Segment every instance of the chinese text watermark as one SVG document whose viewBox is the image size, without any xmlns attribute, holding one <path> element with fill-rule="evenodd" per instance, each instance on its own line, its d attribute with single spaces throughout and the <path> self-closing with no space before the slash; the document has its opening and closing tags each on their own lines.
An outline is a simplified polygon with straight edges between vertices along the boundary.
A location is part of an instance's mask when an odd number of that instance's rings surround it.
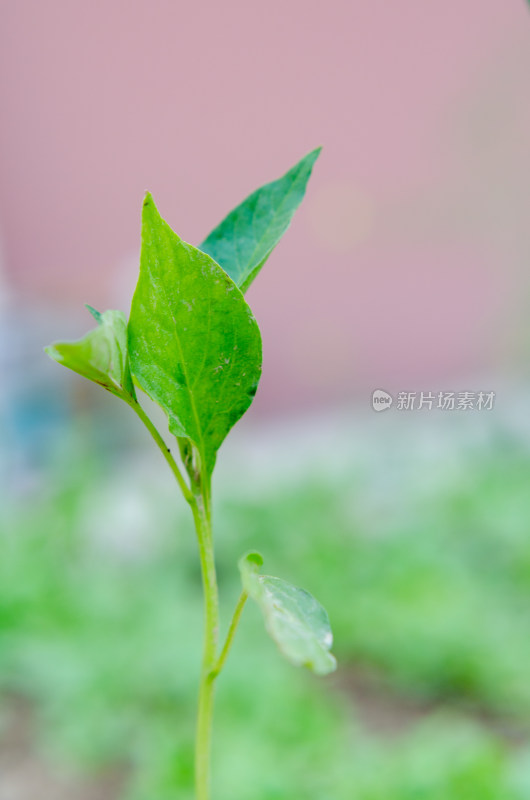
<svg viewBox="0 0 530 800">
<path fill-rule="evenodd" d="M 435 409 L 446 411 L 491 411 L 494 407 L 496 394 L 492 391 L 442 391 L 434 392 L 428 391 L 398 392 L 395 397 L 381 389 L 375 389 L 372 394 L 372 409 L 378 412 L 387 410 L 393 406 L 400 411 L 424 410 L 429 411 Z"/>
</svg>

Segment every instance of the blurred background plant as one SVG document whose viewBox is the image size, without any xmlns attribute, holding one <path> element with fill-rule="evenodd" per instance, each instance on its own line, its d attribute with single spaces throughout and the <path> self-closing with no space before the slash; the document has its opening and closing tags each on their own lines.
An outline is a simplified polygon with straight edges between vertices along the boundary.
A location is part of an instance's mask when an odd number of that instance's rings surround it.
<svg viewBox="0 0 530 800">
<path fill-rule="evenodd" d="M 390 419 L 381 438 L 381 421 L 343 417 L 331 422 L 326 416 L 279 427 L 269 423 L 233 436 L 219 474 L 227 476 L 216 488 L 220 579 L 226 600 L 225 620 L 240 588 L 235 564 L 241 551 L 259 545 L 275 572 L 309 586 L 326 602 L 333 622 L 341 667 L 336 676 L 322 683 L 285 665 L 262 630 L 257 610 L 248 608 L 219 695 L 219 735 L 215 745 L 214 772 L 216 797 L 277 798 L 293 795 L 310 798 L 526 798 L 530 785 L 530 696 L 527 677 L 530 658 L 530 538 L 528 534 L 530 462 L 527 443 L 510 423 L 498 430 L 467 422 L 452 441 L 440 415 L 416 420 L 413 433 Z M 98 415 L 70 434 L 63 453 L 31 489 L 19 486 L 3 503 L 0 569 L 0 676 L 4 748 L 0 797 L 31 797 L 38 779 L 40 796 L 77 796 L 70 782 L 96 774 L 89 797 L 164 798 L 192 796 L 192 728 L 196 665 L 200 655 L 201 589 L 192 527 L 168 476 L 133 423 L 115 425 L 114 435 L 123 445 L 105 449 L 91 434 L 103 419 Z M 20 759 L 26 749 L 40 766 L 20 775 Z M 19 729 L 16 758 L 8 746 Z M 43 763 L 50 773 L 42 785 Z"/>
<path fill-rule="evenodd" d="M 0 7 L 1 108 L 0 145 L 0 366 L 0 800 L 161 800 L 192 797 L 192 725 L 201 629 L 200 579 L 191 527 L 161 460 L 133 419 L 124 419 L 115 401 L 47 362 L 41 347 L 58 336 L 82 334 L 88 327 L 83 303 L 123 309 L 136 280 L 140 206 L 145 188 L 155 192 L 177 232 L 194 243 L 249 191 L 276 176 L 319 141 L 326 145 L 306 203 L 250 298 L 265 339 L 264 377 L 252 410 L 228 439 L 214 487 L 220 578 L 228 617 L 238 592 L 237 558 L 247 549 L 260 549 L 271 572 L 308 588 L 329 609 L 340 670 L 322 683 L 285 665 L 262 630 L 257 611 L 248 607 L 218 694 L 218 732 L 214 749 L 215 800 L 489 800 L 527 800 L 530 795 L 530 395 L 528 386 L 529 202 L 528 7 L 523 1 L 465 0 L 457 4 L 360 2 L 183 4 L 117 0 L 113 3 L 20 0 Z M 495 390 L 495 408 L 482 412 L 370 411 L 370 394 L 377 387 L 388 391 Z"/>
</svg>

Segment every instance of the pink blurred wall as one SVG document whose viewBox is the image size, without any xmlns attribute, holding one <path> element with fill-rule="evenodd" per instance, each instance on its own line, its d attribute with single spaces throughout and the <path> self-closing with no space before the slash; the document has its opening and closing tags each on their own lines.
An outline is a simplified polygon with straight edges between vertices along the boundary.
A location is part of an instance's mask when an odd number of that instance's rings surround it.
<svg viewBox="0 0 530 800">
<path fill-rule="evenodd" d="M 460 0 L 456 2 L 368 0 L 178 3 L 167 0 L 45 0 L 0 1 L 1 110 L 0 145 L 0 230 L 8 279 L 19 295 L 55 308 L 126 306 L 136 277 L 140 206 L 144 190 L 152 191 L 162 213 L 183 238 L 195 243 L 234 205 L 259 184 L 276 177 L 316 144 L 325 145 L 305 202 L 290 231 L 248 296 L 263 329 L 266 363 L 259 404 L 319 403 L 380 386 L 394 390 L 460 382 L 460 376 L 497 367 L 516 357 L 529 315 L 530 85 L 530 17 L 524 0 Z"/>
</svg>

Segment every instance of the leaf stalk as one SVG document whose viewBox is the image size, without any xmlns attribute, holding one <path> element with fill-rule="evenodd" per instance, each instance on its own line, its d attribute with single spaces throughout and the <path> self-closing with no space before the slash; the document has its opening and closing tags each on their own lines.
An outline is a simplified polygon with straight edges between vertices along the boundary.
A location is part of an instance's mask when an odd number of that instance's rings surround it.
<svg viewBox="0 0 530 800">
<path fill-rule="evenodd" d="M 214 679 L 219 675 L 223 668 L 232 645 L 240 618 L 248 596 L 247 591 L 242 591 L 237 602 L 230 625 L 224 645 L 212 675 Z"/>
<path fill-rule="evenodd" d="M 149 432 L 162 453 L 172 472 L 187 502 L 193 507 L 196 501 L 192 493 L 180 471 L 178 466 L 169 449 L 157 429 L 138 402 L 127 402 L 141 420 Z"/>
</svg>

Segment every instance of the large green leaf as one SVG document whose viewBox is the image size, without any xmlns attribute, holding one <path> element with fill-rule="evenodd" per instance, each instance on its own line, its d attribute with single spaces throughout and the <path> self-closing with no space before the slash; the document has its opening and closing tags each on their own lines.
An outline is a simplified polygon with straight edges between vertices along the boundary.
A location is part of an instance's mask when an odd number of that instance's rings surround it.
<svg viewBox="0 0 530 800">
<path fill-rule="evenodd" d="M 287 229 L 296 210 L 304 197 L 307 183 L 321 148 L 317 148 L 308 154 L 281 178 L 263 186 L 251 194 L 239 205 L 212 231 L 201 245 L 200 249 L 211 256 L 230 276 L 244 292 L 246 291 Z"/>
<path fill-rule="evenodd" d="M 52 359 L 91 380 L 101 385 L 109 391 L 129 402 L 136 401 L 135 393 L 130 371 L 127 350 L 127 322 L 125 316 L 121 311 L 109 310 L 101 314 L 91 307 L 87 307 L 99 325 L 79 340 L 70 342 L 58 342 L 46 347 L 45 351 Z"/>
<path fill-rule="evenodd" d="M 248 553 L 240 559 L 239 566 L 244 590 L 259 606 L 263 614 L 267 631 L 285 657 L 293 664 L 306 666 L 321 676 L 336 670 L 336 661 L 333 655 L 329 652 L 333 639 L 328 617 L 325 610 L 310 593 L 278 578 L 259 574 L 259 568 L 264 564 L 260 553 Z"/>
<path fill-rule="evenodd" d="M 159 214 L 152 198 L 148 193 L 143 205 L 140 275 L 133 299 L 129 323 L 129 348 L 132 372 L 141 386 L 168 414 L 170 431 L 177 436 L 189 439 L 196 447 L 204 467 L 209 473 L 213 469 L 217 450 L 229 431 L 250 405 L 256 391 L 261 371 L 261 339 L 258 326 L 240 291 L 228 275 L 207 255 L 179 238 Z"/>
</svg>

